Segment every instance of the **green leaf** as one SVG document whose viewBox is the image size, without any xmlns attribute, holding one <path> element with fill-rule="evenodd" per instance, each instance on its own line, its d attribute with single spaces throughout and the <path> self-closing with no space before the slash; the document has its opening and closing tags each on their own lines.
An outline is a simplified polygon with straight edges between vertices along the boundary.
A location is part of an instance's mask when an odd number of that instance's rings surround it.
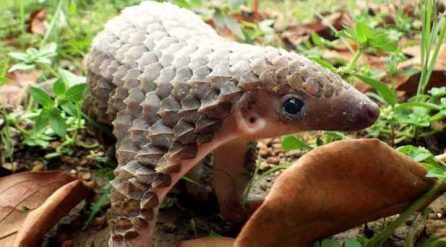
<svg viewBox="0 0 446 247">
<path fill-rule="evenodd" d="M 62 104 L 60 106 L 64 112 L 65 112 L 69 115 L 73 116 L 77 116 L 78 112 L 78 110 L 74 103 L 70 101 Z"/>
<path fill-rule="evenodd" d="M 39 132 L 35 132 L 30 135 L 26 135 L 24 142 L 26 145 L 33 146 L 40 146 L 44 148 L 50 147 L 49 146 L 49 141 L 53 139 L 49 136 L 43 133 Z"/>
<path fill-rule="evenodd" d="M 33 132 L 36 133 L 40 132 L 42 130 L 47 126 L 49 125 L 50 117 L 50 113 L 48 110 L 44 109 L 40 112 L 40 113 L 35 120 L 35 124 L 33 128 Z"/>
<path fill-rule="evenodd" d="M 34 100 L 45 108 L 50 108 L 54 106 L 55 105 L 54 101 L 47 92 L 40 88 L 31 86 L 29 89 L 30 92 Z"/>
<path fill-rule="evenodd" d="M 441 97 L 445 95 L 446 95 L 446 87 L 442 87 L 438 88 L 434 87 L 435 88 L 431 88 L 428 92 L 430 92 L 428 93 L 435 97 Z"/>
<path fill-rule="evenodd" d="M 285 151 L 298 150 L 302 149 L 303 150 L 311 150 L 312 148 L 311 146 L 300 140 L 294 136 L 287 136 L 282 139 L 282 147 Z"/>
<path fill-rule="evenodd" d="M 8 55 L 13 58 L 19 60 L 26 62 L 29 60 L 28 54 L 27 53 L 19 52 L 9 52 Z"/>
<path fill-rule="evenodd" d="M 60 76 L 65 82 L 66 84 L 71 86 L 71 85 L 84 83 L 86 82 L 86 78 L 82 76 L 78 76 L 67 70 L 61 69 L 59 69 L 58 72 Z"/>
<path fill-rule="evenodd" d="M 214 20 L 217 28 L 220 29 L 224 28 L 226 24 L 225 21 L 225 17 L 221 12 L 220 10 L 217 10 L 213 17 Z"/>
<path fill-rule="evenodd" d="M 60 78 L 58 79 L 57 79 L 53 86 L 53 90 L 56 96 L 59 97 L 63 97 L 65 95 L 66 89 L 66 85 L 64 80 Z"/>
<path fill-rule="evenodd" d="M 377 32 L 369 39 L 369 42 L 370 46 L 384 51 L 391 52 L 396 51 L 398 47 L 398 37 L 392 36 L 390 31 L 382 30 Z"/>
<path fill-rule="evenodd" d="M 382 82 L 369 77 L 367 77 L 357 74 L 353 75 L 367 84 L 373 87 L 389 105 L 395 105 L 397 101 L 396 95 L 394 90 L 390 89 L 387 85 Z"/>
<path fill-rule="evenodd" d="M 65 121 L 60 114 L 60 111 L 58 115 L 57 112 L 52 112 L 51 115 L 50 121 L 50 125 L 54 132 L 61 137 L 62 137 L 66 136 L 67 128 Z"/>
<path fill-rule="evenodd" d="M 210 237 L 221 237 L 222 235 L 215 232 L 211 230 L 208 235 Z"/>
<path fill-rule="evenodd" d="M 65 94 L 65 100 L 76 102 L 80 102 L 83 98 L 84 94 L 86 90 L 87 85 L 84 83 L 80 84 L 76 84 L 72 86 L 69 88 L 68 89 Z"/>
<path fill-rule="evenodd" d="M 434 169 L 430 169 L 426 175 L 426 177 L 437 178 L 445 178 L 446 176 L 444 169 L 438 168 L 432 168 Z"/>
<path fill-rule="evenodd" d="M 314 45 L 317 46 L 323 46 L 323 42 L 322 39 L 317 32 L 312 32 L 311 35 L 311 39 Z"/>
<path fill-rule="evenodd" d="M 351 29 L 347 28 L 346 29 L 339 31 L 336 32 L 336 36 L 340 38 L 349 39 L 353 40 L 356 39 L 352 36 L 352 32 Z"/>
<path fill-rule="evenodd" d="M 351 239 L 346 239 L 344 242 L 344 243 L 343 247 L 361 247 L 360 241 L 359 243 L 357 240 Z"/>
<path fill-rule="evenodd" d="M 397 152 L 398 151 L 407 155 L 411 157 L 414 161 L 418 162 L 422 162 L 434 157 L 432 153 L 430 153 L 430 151 L 422 147 L 416 147 L 412 145 L 405 145 L 407 146 L 402 146 L 397 148 Z"/>
<path fill-rule="evenodd" d="M 36 65 L 32 64 L 19 63 L 14 65 L 7 71 L 9 72 L 13 72 L 19 70 L 24 71 L 31 70 L 35 68 L 35 66 Z"/>
<path fill-rule="evenodd" d="M 308 58 L 317 63 L 323 67 L 324 67 L 333 72 L 337 71 L 336 70 L 336 68 L 331 64 L 325 60 L 319 57 L 308 57 Z"/>
<path fill-rule="evenodd" d="M 339 247 L 339 245 L 337 241 L 329 239 L 324 239 L 323 241 L 322 239 L 321 247 Z"/>
<path fill-rule="evenodd" d="M 365 44 L 372 36 L 373 35 L 373 31 L 367 24 L 362 21 L 358 21 L 355 26 L 355 37 L 357 42 L 361 44 Z"/>
<path fill-rule="evenodd" d="M 53 56 L 57 55 L 56 50 L 57 52 L 57 44 L 53 42 L 51 43 L 46 44 L 41 47 L 40 48 L 38 52 L 39 52 L 39 55 L 44 56 L 50 57 Z"/>
<path fill-rule="evenodd" d="M 231 32 L 235 34 L 239 39 L 244 40 L 245 38 L 245 37 L 242 31 L 239 23 L 231 16 L 224 16 L 225 23 L 227 27 L 231 30 Z"/>
</svg>

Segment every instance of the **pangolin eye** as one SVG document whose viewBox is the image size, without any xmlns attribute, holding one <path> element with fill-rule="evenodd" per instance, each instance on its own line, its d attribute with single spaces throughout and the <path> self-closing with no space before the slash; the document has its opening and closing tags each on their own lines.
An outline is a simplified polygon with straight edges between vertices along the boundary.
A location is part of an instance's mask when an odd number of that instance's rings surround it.
<svg viewBox="0 0 446 247">
<path fill-rule="evenodd" d="M 294 117 L 298 115 L 301 111 L 304 105 L 304 103 L 300 98 L 293 96 L 292 97 L 288 97 L 283 101 L 282 106 L 282 111 L 286 114 L 292 117 Z"/>
</svg>

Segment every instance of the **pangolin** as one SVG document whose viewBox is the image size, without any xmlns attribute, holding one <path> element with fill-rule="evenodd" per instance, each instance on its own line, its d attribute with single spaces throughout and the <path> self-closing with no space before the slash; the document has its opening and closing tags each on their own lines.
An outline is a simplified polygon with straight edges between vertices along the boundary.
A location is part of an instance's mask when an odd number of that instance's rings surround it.
<svg viewBox="0 0 446 247">
<path fill-rule="evenodd" d="M 369 126 L 377 119 L 379 112 L 378 106 L 336 75 L 300 55 L 278 48 L 244 44 L 222 38 L 195 13 L 172 4 L 147 1 L 135 6 L 124 9 L 120 15 L 108 21 L 103 31 L 95 37 L 87 62 L 89 90 L 83 108 L 100 122 L 113 125 L 113 133 L 116 138 L 116 157 L 119 164 L 114 173 L 116 177 L 110 183 L 112 187 L 109 223 L 111 230 L 110 246 L 150 246 L 159 206 L 165 196 L 176 182 L 209 153 L 214 152 L 215 169 L 235 178 L 246 172 L 243 163 L 249 141 L 309 130 L 358 130 Z M 247 182 L 242 179 L 220 179 L 214 174 L 215 191 L 223 209 L 229 216 Z"/>
</svg>

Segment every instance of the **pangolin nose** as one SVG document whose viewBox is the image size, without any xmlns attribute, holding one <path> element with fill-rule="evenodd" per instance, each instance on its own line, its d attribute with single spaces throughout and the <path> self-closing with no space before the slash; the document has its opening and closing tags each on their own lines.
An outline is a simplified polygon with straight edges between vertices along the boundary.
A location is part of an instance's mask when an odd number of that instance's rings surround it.
<svg viewBox="0 0 446 247">
<path fill-rule="evenodd" d="M 361 114 L 362 121 L 368 126 L 372 125 L 378 118 L 380 114 L 380 111 L 378 106 L 374 103 L 370 104 L 365 104 L 363 107 Z"/>
</svg>

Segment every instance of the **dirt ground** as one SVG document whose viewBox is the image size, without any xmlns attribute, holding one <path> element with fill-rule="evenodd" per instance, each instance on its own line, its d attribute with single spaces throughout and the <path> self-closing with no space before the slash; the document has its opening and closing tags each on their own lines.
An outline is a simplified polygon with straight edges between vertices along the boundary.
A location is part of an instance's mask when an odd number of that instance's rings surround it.
<svg viewBox="0 0 446 247">
<path fill-rule="evenodd" d="M 154 241 L 156 246 L 163 247 L 173 246 L 178 241 L 213 235 L 235 237 L 242 226 L 232 224 L 224 219 L 218 212 L 218 205 L 215 198 L 203 201 L 198 201 L 181 192 L 185 184 L 180 184 L 169 196 L 159 214 Z M 95 217 L 91 224 L 85 230 L 83 227 L 88 216 L 87 206 L 84 202 L 76 208 L 51 232 L 47 234 L 42 246 L 64 246 L 93 247 L 107 246 L 109 236 L 105 214 L 109 206 L 105 206 L 99 215 Z M 419 216 L 403 224 L 387 242 L 385 246 L 406 246 L 404 240 L 408 234 L 415 234 L 420 243 L 429 235 L 434 234 L 440 237 L 446 237 L 446 209 L 445 205 L 446 196 L 442 196 L 430 206 L 431 210 L 426 220 Z M 300 153 L 286 153 L 282 150 L 279 139 L 269 139 L 258 142 L 258 156 L 263 160 L 260 164 L 260 172 L 264 172 L 277 165 L 295 160 L 299 157 Z M 366 224 L 333 236 L 334 239 L 341 240 L 354 237 L 360 233 L 371 237 L 375 231 L 380 231 L 386 223 L 395 217 L 388 218 Z M 272 173 L 256 182 L 250 193 L 249 197 L 265 197 L 274 182 L 274 180 L 281 172 Z M 88 165 L 92 163 L 93 155 L 104 155 L 103 151 L 98 150 L 88 153 L 78 152 L 84 155 L 82 161 L 76 160 L 64 160 L 68 163 L 84 164 L 82 172 L 85 177 L 89 178 Z M 101 188 L 108 181 L 104 177 L 91 177 L 95 184 L 96 188 Z M 61 168 L 70 170 L 71 164 L 62 164 Z"/>
</svg>

